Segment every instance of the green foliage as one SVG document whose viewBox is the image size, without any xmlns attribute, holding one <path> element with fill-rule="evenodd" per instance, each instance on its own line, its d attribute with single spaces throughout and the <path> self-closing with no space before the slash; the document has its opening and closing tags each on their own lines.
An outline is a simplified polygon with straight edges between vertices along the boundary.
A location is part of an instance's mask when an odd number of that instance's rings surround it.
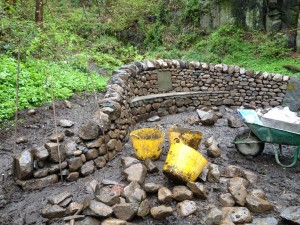
<svg viewBox="0 0 300 225">
<path fill-rule="evenodd" d="M 89 80 L 88 84 L 89 90 L 92 90 L 92 84 L 89 75 L 73 68 L 65 63 L 50 63 L 43 60 L 29 59 L 24 63 L 20 64 L 19 97 L 19 109 L 30 108 L 35 107 L 43 103 L 51 101 L 51 96 L 50 75 L 52 75 L 54 96 L 58 99 L 64 99 L 68 98 L 77 92 L 83 92 L 86 88 L 86 80 L 88 75 Z M 4 118 L 10 118 L 13 114 L 15 109 L 16 89 L 15 91 L 16 86 L 17 60 L 6 56 L 0 56 L 0 115 L 0 121 Z M 92 75 L 97 90 L 101 90 L 105 88 L 107 78 L 94 74 Z"/>
</svg>

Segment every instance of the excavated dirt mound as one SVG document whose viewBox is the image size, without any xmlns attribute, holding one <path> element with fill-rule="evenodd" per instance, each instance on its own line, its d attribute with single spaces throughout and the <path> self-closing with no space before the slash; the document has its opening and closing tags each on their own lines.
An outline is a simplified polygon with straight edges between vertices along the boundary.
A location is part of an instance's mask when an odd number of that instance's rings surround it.
<svg viewBox="0 0 300 225">
<path fill-rule="evenodd" d="M 212 135 L 220 144 L 222 151 L 221 157 L 214 159 L 207 157 L 209 161 L 218 165 L 221 172 L 229 165 L 236 165 L 246 169 L 251 170 L 260 175 L 261 181 L 248 188 L 261 188 L 266 192 L 267 198 L 277 206 L 273 211 L 262 213 L 253 213 L 253 217 L 274 217 L 280 220 L 280 224 L 288 224 L 287 221 L 282 221 L 279 215 L 281 210 L 288 206 L 300 206 L 300 189 L 299 181 L 300 175 L 300 162 L 294 168 L 284 169 L 277 165 L 272 152 L 271 145 L 267 144 L 263 154 L 257 157 L 246 157 L 238 153 L 232 141 L 240 129 L 228 127 L 226 116 L 236 114 L 234 110 L 222 109 L 223 118 L 219 119 L 215 125 L 210 127 L 199 125 L 190 126 L 183 122 L 186 118 L 196 114 L 196 112 L 182 113 L 161 118 L 159 122 L 141 122 L 136 125 L 135 129 L 160 125 L 166 130 L 173 124 L 181 124 L 185 127 L 200 130 L 204 135 L 200 148 L 200 152 L 207 156 L 203 141 Z M 13 146 L 13 128 L 2 123 L 0 134 L 0 172 L 5 175 L 5 181 L 0 181 L 7 204 L 0 210 L 0 224 L 64 224 L 61 220 L 48 221 L 40 215 L 40 211 L 45 207 L 48 197 L 66 191 L 72 193 L 74 201 L 82 202 L 84 198 L 93 195 L 86 187 L 93 180 L 100 181 L 104 178 L 117 181 L 121 183 L 128 184 L 122 171 L 121 156 L 134 156 L 131 141 L 125 144 L 123 152 L 119 154 L 103 168 L 89 176 L 72 183 L 59 183 L 40 190 L 25 192 L 15 185 L 10 174 Z M 17 145 L 19 151 L 24 149 L 42 145 L 46 142 L 48 136 L 55 132 L 50 104 L 36 109 L 36 114 L 29 116 L 26 111 L 20 112 L 21 123 L 18 127 L 18 136 L 25 136 L 29 142 Z M 184 218 L 179 217 L 174 209 L 174 215 L 162 221 L 154 220 L 149 216 L 145 218 L 136 218 L 131 222 L 139 224 L 204 224 L 204 219 L 212 207 L 220 207 L 217 200 L 219 195 L 226 192 L 226 183 L 221 181 L 221 183 L 204 183 L 209 193 L 209 197 L 206 201 L 194 199 L 199 209 L 195 214 Z M 69 100 L 72 104 L 72 109 L 67 108 L 61 100 L 56 103 L 57 119 L 68 119 L 76 122 L 74 132 L 85 119 L 90 117 L 97 108 L 93 96 L 89 95 L 85 98 L 82 93 Z M 164 176 L 161 171 L 169 146 L 166 138 L 162 155 L 155 163 L 160 170 L 158 173 L 148 174 L 145 182 L 154 182 L 172 188 L 175 184 Z M 293 147 L 283 151 L 284 162 L 288 162 L 293 155 Z M 148 196 L 152 206 L 158 205 L 156 194 Z M 169 204 L 175 209 L 175 201 Z"/>
</svg>

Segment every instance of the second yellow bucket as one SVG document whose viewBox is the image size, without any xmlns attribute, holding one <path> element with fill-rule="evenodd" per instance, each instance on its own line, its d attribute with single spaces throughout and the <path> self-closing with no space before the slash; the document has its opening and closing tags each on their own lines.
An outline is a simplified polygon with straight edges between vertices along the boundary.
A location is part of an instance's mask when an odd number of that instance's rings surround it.
<svg viewBox="0 0 300 225">
<path fill-rule="evenodd" d="M 162 152 L 164 137 L 164 133 L 162 129 L 158 127 L 156 128 L 144 128 L 132 131 L 130 135 L 135 153 L 136 153 L 136 157 L 140 160 L 144 160 L 147 158 L 152 159 L 150 160 L 155 160 L 159 158 Z"/>
<path fill-rule="evenodd" d="M 206 158 L 202 154 L 196 150 L 186 145 L 177 137 L 171 144 L 165 163 L 163 169 L 163 173 L 167 176 L 176 180 L 186 182 L 191 181 L 195 181 L 200 174 L 202 170 L 208 162 Z"/>
<path fill-rule="evenodd" d="M 181 127 L 178 125 L 173 125 L 172 127 L 168 129 L 168 133 L 169 141 L 170 145 L 178 138 L 182 140 L 183 143 L 193 148 L 194 149 L 198 150 L 199 145 L 201 141 L 203 134 L 199 131 Z"/>
</svg>

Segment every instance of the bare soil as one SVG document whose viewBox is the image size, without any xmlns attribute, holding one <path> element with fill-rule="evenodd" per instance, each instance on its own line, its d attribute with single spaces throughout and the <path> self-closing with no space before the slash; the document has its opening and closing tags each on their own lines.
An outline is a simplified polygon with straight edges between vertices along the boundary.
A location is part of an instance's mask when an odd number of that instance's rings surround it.
<svg viewBox="0 0 300 225">
<path fill-rule="evenodd" d="M 223 116 L 214 126 L 208 127 L 197 125 L 190 126 L 184 123 L 184 119 L 197 113 L 190 112 L 167 116 L 156 122 L 142 122 L 137 124 L 134 129 L 161 125 L 165 131 L 174 124 L 180 124 L 185 127 L 200 130 L 204 135 L 203 140 L 213 135 L 220 144 L 223 153 L 220 158 L 215 159 L 207 157 L 209 161 L 219 165 L 221 172 L 229 165 L 237 165 L 255 172 L 260 175 L 261 181 L 248 188 L 261 188 L 266 192 L 267 198 L 276 205 L 275 210 L 263 213 L 254 213 L 253 217 L 274 217 L 278 219 L 281 225 L 289 223 L 280 219 L 280 211 L 288 206 L 300 206 L 300 187 L 299 183 L 300 173 L 300 162 L 293 168 L 285 169 L 276 164 L 271 145 L 267 143 L 263 154 L 256 157 L 246 157 L 238 153 L 232 141 L 241 128 L 230 128 L 227 124 L 227 115 L 235 114 L 235 111 L 222 108 Z M 85 197 L 92 196 L 91 192 L 86 188 L 92 180 L 100 181 L 105 178 L 127 184 L 126 179 L 122 173 L 121 156 L 134 156 L 131 141 L 125 144 L 123 152 L 117 156 L 102 169 L 89 176 L 72 183 L 62 182 L 39 190 L 27 192 L 20 189 L 14 182 L 11 175 L 11 169 L 14 137 L 13 132 L 14 128 L 2 123 L 0 133 L 0 173 L 5 175 L 5 180 L 0 184 L 3 188 L 7 203 L 5 207 L 0 209 L 0 224 L 6 225 L 13 224 L 65 224 L 62 220 L 48 221 L 39 214 L 46 203 L 49 196 L 68 191 L 73 194 L 73 200 L 82 202 Z M 26 110 L 20 113 L 20 123 L 18 127 L 18 136 L 25 136 L 29 142 L 17 145 L 18 151 L 36 146 L 40 146 L 46 143 L 48 136 L 54 133 L 53 118 L 53 112 L 49 104 L 38 108 L 35 115 L 29 116 Z M 212 207 L 220 207 L 217 200 L 219 195 L 226 192 L 226 181 L 223 177 L 220 183 L 204 183 L 209 192 L 209 198 L 205 201 L 195 199 L 199 208 L 196 214 L 181 219 L 174 209 L 174 215 L 162 221 L 154 220 L 149 216 L 145 218 L 135 218 L 132 222 L 139 224 L 204 224 L 204 219 Z M 58 121 L 62 119 L 68 119 L 77 122 L 72 129 L 76 131 L 78 127 L 85 119 L 89 118 L 96 109 L 95 99 L 92 94 L 87 94 L 86 99 L 82 93 L 69 99 L 73 105 L 71 109 L 67 108 L 62 101 L 55 102 Z M 175 185 L 172 180 L 165 177 L 161 171 L 169 147 L 166 137 L 162 156 L 155 163 L 160 171 L 154 174 L 148 174 L 145 182 L 155 182 L 171 188 Z M 293 147 L 283 150 L 282 162 L 289 162 L 293 154 Z M 149 198 L 152 206 L 158 205 L 156 195 L 150 195 Z M 206 151 L 202 141 L 199 151 L 206 156 Z M 175 209 L 177 203 L 173 202 L 169 204 Z M 59 126 L 59 132 L 64 131 Z M 100 92 L 98 98 L 102 98 Z"/>
</svg>

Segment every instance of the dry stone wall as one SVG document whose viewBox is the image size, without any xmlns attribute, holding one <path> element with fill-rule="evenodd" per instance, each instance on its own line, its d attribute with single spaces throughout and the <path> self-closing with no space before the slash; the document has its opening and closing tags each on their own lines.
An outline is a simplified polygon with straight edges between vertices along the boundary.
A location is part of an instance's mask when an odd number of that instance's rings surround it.
<svg viewBox="0 0 300 225">
<path fill-rule="evenodd" d="M 128 141 L 128 135 L 131 129 L 137 122 L 155 115 L 162 116 L 195 109 L 202 106 L 218 106 L 222 105 L 233 106 L 240 106 L 246 102 L 260 107 L 270 107 L 280 105 L 287 90 L 289 77 L 275 74 L 256 72 L 235 66 L 230 66 L 223 64 L 216 65 L 197 62 L 187 62 L 175 60 L 157 60 L 131 63 L 115 70 L 107 86 L 107 91 L 103 99 L 98 100 L 99 108 L 94 114 L 92 119 L 83 123 L 74 134 L 69 133 L 66 126 L 65 135 L 74 136 L 73 141 L 66 141 L 61 137 L 52 137 L 49 142 L 37 148 L 25 150 L 15 157 L 14 164 L 14 175 L 18 184 L 25 190 L 37 189 L 58 182 L 60 177 L 69 182 L 77 180 L 80 176 L 87 176 L 96 170 L 104 167 L 123 147 L 124 142 Z M 164 91 L 159 85 L 159 76 L 164 76 L 167 72 L 170 77 L 168 91 Z M 176 96 L 172 94 L 185 92 L 183 96 Z M 135 97 L 142 97 L 142 100 L 134 101 Z M 68 125 L 67 120 L 62 122 Z M 146 95 L 149 99 L 143 99 Z"/>
</svg>

